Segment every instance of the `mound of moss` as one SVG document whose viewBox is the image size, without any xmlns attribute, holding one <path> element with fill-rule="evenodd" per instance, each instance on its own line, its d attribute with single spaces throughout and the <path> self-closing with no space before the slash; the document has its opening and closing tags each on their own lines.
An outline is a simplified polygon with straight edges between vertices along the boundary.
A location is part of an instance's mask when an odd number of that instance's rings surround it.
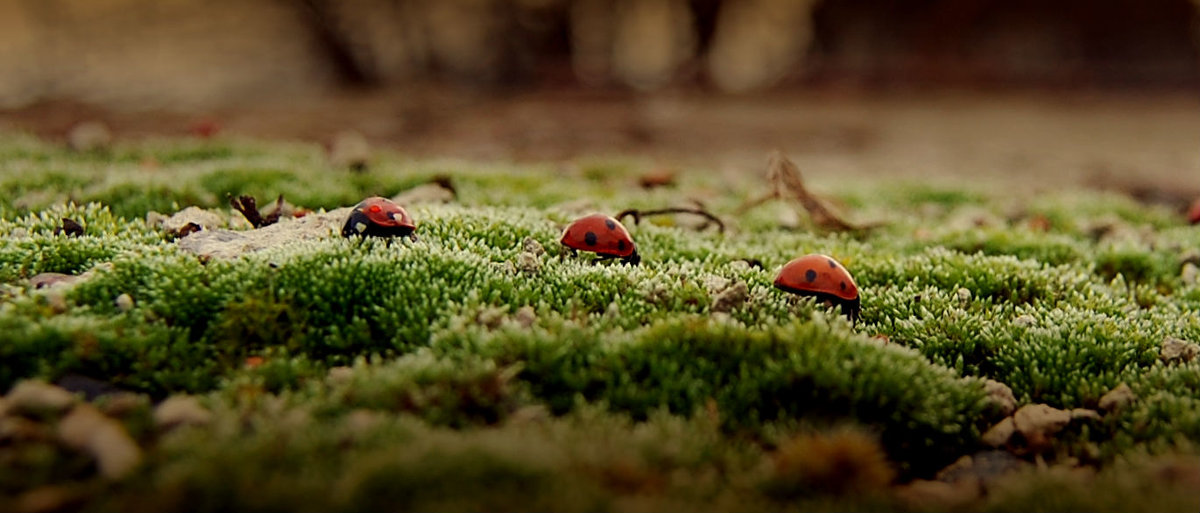
<svg viewBox="0 0 1200 513">
<path fill-rule="evenodd" d="M 972 188 L 885 183 L 849 184 L 827 192 L 864 216 L 891 220 L 882 227 L 850 235 L 790 229 L 779 220 L 791 207 L 776 202 L 734 214 L 767 186 L 753 178 L 730 183 L 696 170 L 673 187 L 641 189 L 636 177 L 648 167 L 635 160 L 586 160 L 571 168 L 406 159 L 384 154 L 367 174 L 331 169 L 312 147 L 229 142 L 151 141 L 90 153 L 72 153 L 32 139 L 5 135 L 0 152 L 0 391 L 34 378 L 87 392 L 104 416 L 120 424 L 142 455 L 133 472 L 104 477 L 103 456 L 59 439 L 57 427 L 84 402 L 48 414 L 0 405 L 1 510 L 38 505 L 101 510 L 652 509 L 920 509 L 893 485 L 929 477 L 962 456 L 989 449 L 982 435 L 1009 412 L 993 393 L 1001 383 L 1023 404 L 1099 412 L 1059 433 L 1047 450 L 1013 456 L 1102 471 L 1073 485 L 1053 509 L 1095 506 L 1087 486 L 1108 479 L 1152 483 L 1158 470 L 1127 461 L 1189 453 L 1200 435 L 1200 361 L 1161 356 L 1164 340 L 1200 341 L 1199 233 L 1170 211 L 1106 193 L 1057 191 L 1015 199 Z M 290 203 L 318 211 L 350 205 L 367 195 L 390 196 L 430 180 L 453 181 L 455 202 L 406 205 L 418 223 L 419 243 L 329 238 L 295 241 L 231 258 L 198 258 L 145 216 L 195 206 L 229 212 L 227 196 L 252 195 L 265 204 L 282 194 Z M 728 225 L 724 233 L 698 229 L 684 216 L 628 222 L 644 260 L 641 266 L 599 264 L 561 249 L 556 239 L 567 222 L 582 214 L 676 205 L 697 196 Z M 862 317 L 853 325 L 831 309 L 773 288 L 774 272 L 804 252 L 834 255 L 854 274 L 862 295 Z M 1028 502 L 1039 476 L 1017 476 L 967 507 L 1005 509 Z M 184 393 L 199 397 L 204 422 L 167 423 L 162 401 Z M 1120 408 L 1102 408 L 1100 398 L 1123 383 L 1137 397 Z M 1185 504 L 1170 483 L 1157 483 L 1159 502 L 1135 503 L 1137 507 Z M 47 272 L 78 278 L 39 289 L 31 279 Z M 63 218 L 79 223 L 83 234 L 63 233 Z"/>
</svg>

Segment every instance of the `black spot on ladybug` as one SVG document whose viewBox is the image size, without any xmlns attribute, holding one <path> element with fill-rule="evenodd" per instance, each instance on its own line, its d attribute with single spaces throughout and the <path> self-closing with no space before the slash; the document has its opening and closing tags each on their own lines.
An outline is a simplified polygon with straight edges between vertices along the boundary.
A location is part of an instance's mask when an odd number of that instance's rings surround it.
<svg viewBox="0 0 1200 513">
<path fill-rule="evenodd" d="M 828 261 L 827 259 L 830 268 L 836 268 L 837 266 L 836 262 L 834 260 L 830 259 Z"/>
<path fill-rule="evenodd" d="M 806 280 L 810 283 L 814 282 L 817 277 L 817 273 L 814 269 L 810 269 L 805 272 L 805 276 Z"/>
<path fill-rule="evenodd" d="M 614 220 L 610 219 L 606 219 L 605 222 L 606 227 L 610 230 L 614 230 L 616 228 L 616 224 Z"/>
<path fill-rule="evenodd" d="M 586 244 L 589 246 L 595 246 L 597 243 L 597 236 L 593 231 L 588 231 L 585 235 L 584 239 Z"/>
<path fill-rule="evenodd" d="M 623 252 L 626 248 L 626 242 L 623 240 L 618 240 L 618 250 Z"/>
<path fill-rule="evenodd" d="M 847 285 L 845 281 L 841 281 L 840 284 L 840 289 L 843 291 L 845 291 L 847 287 Z"/>
</svg>

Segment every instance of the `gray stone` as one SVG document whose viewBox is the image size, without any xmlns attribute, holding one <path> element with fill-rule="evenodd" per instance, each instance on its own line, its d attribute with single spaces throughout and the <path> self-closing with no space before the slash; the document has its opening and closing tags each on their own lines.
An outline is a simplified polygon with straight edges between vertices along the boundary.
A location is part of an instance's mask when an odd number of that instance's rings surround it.
<svg viewBox="0 0 1200 513">
<path fill-rule="evenodd" d="M 207 210 L 194 206 L 189 206 L 169 216 L 150 211 L 146 217 L 147 224 L 177 235 L 181 234 L 190 225 L 195 225 L 204 230 L 212 230 L 230 227 L 231 216 L 211 210 Z M 249 226 L 244 222 L 242 226 Z"/>
<path fill-rule="evenodd" d="M 300 218 L 283 218 L 277 223 L 257 229 L 244 231 L 216 230 L 205 230 L 178 240 L 179 247 L 198 256 L 209 258 L 234 258 L 244 254 L 284 245 L 303 240 L 312 240 L 339 237 L 342 226 L 349 215 L 351 207 L 345 207 L 328 212 L 310 214 Z"/>
</svg>

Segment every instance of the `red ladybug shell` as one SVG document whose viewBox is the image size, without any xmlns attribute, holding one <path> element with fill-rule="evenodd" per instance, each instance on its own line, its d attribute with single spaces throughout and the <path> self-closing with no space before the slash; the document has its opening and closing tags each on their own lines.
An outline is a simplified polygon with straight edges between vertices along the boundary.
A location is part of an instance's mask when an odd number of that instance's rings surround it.
<svg viewBox="0 0 1200 513">
<path fill-rule="evenodd" d="M 784 265 L 774 283 L 776 287 L 791 292 L 805 294 L 825 294 L 848 301 L 852 301 L 858 299 L 858 290 L 852 276 L 842 265 L 832 258 L 825 255 L 809 254 L 795 259 Z"/>
<path fill-rule="evenodd" d="M 415 224 L 405 209 L 391 201 L 381 197 L 371 197 L 362 201 L 355 209 L 365 214 L 369 221 L 377 225 L 385 227 L 394 227 L 415 228 Z"/>
<path fill-rule="evenodd" d="M 594 252 L 598 254 L 619 257 L 628 257 L 635 253 L 635 246 L 629 233 L 621 223 L 612 217 L 601 214 L 593 214 L 574 221 L 565 230 L 561 238 L 561 243 L 573 249 Z"/>
</svg>

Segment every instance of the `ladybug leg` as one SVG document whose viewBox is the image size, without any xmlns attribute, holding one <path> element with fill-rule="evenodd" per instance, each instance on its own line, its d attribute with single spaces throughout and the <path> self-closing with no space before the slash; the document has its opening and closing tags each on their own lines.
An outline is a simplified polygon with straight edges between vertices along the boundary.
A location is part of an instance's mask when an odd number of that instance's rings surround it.
<svg viewBox="0 0 1200 513">
<path fill-rule="evenodd" d="M 416 243 L 420 241 L 415 233 L 410 233 L 407 237 L 412 241 L 410 242 Z"/>
<path fill-rule="evenodd" d="M 597 263 L 615 258 L 617 258 L 615 256 L 611 255 L 598 255 L 593 261 L 593 263 Z"/>
</svg>

